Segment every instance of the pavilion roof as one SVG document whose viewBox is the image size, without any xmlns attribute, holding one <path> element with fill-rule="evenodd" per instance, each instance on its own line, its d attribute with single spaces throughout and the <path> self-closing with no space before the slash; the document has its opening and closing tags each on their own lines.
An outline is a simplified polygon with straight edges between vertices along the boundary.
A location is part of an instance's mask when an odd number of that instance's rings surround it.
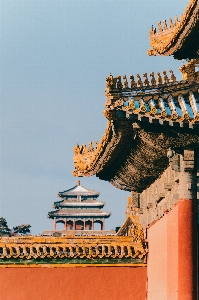
<svg viewBox="0 0 199 300">
<path fill-rule="evenodd" d="M 94 200 L 87 200 L 79 202 L 80 201 L 64 200 L 62 201 L 53 202 L 55 203 L 53 204 L 57 207 L 103 207 L 105 204 L 105 202 L 98 201 Z"/>
<path fill-rule="evenodd" d="M 57 216 L 64 217 L 98 217 L 100 217 L 98 216 L 107 218 L 110 217 L 111 213 L 106 211 L 104 211 L 100 209 L 66 209 L 64 208 L 59 210 L 50 212 L 48 214 L 49 217 L 55 217 L 53 216 L 59 217 Z"/>
<path fill-rule="evenodd" d="M 176 17 L 174 17 L 174 21 L 170 18 L 168 25 L 165 19 L 162 23 L 158 21 L 158 33 L 153 26 L 150 33 L 150 44 L 151 48 L 148 52 L 149 55 L 174 55 L 174 58 L 181 59 L 188 59 L 199 58 L 199 0 L 190 0 L 185 10 L 184 14 L 180 16 L 180 20 Z"/>
<path fill-rule="evenodd" d="M 194 60 L 185 65 L 182 71 L 184 80 L 177 82 L 172 70 L 169 80 L 165 71 L 162 72 L 163 76 L 159 73 L 156 79 L 153 72 L 150 75 L 151 79 L 149 83 L 146 72 L 143 76 L 144 80 L 137 74 L 137 79 L 136 83 L 133 76 L 130 77 L 130 87 L 127 81 L 127 77 L 123 76 L 124 81 L 121 83 L 121 75 L 114 78 L 111 74 L 106 80 L 107 86 L 105 93 L 107 100 L 105 104 L 106 109 L 103 113 L 108 120 L 108 125 L 100 142 L 93 147 L 90 141 L 89 147 L 77 145 L 74 149 L 74 163 L 75 169 L 73 173 L 74 176 L 88 176 L 95 175 L 101 179 L 108 181 L 118 188 L 130 191 L 140 192 L 145 189 L 158 178 L 169 165 L 169 161 L 167 157 L 167 152 L 170 147 L 178 153 L 185 147 L 199 147 L 199 75 L 195 70 L 195 62 Z"/>
<path fill-rule="evenodd" d="M 93 196 L 98 197 L 100 193 L 93 190 L 88 189 L 80 185 L 80 181 L 78 179 L 77 185 L 70 189 L 58 193 L 58 196 L 62 197 L 73 196 Z"/>
</svg>

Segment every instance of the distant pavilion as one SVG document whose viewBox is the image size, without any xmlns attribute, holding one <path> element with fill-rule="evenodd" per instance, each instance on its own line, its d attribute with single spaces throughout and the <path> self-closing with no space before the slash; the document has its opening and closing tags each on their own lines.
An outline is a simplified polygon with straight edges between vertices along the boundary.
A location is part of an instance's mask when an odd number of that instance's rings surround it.
<svg viewBox="0 0 199 300">
<path fill-rule="evenodd" d="M 102 210 L 102 209 L 106 203 L 96 200 L 100 193 L 86 188 L 80 185 L 80 180 L 78 180 L 76 186 L 63 192 L 59 192 L 58 195 L 61 199 L 60 201 L 54 202 L 54 208 L 58 210 L 48 212 L 48 218 L 54 219 L 54 231 L 56 231 L 56 223 L 64 223 L 64 230 L 94 230 L 94 223 L 101 223 L 101 230 L 104 230 L 104 222 L 105 218 L 110 218 L 111 213 Z"/>
</svg>

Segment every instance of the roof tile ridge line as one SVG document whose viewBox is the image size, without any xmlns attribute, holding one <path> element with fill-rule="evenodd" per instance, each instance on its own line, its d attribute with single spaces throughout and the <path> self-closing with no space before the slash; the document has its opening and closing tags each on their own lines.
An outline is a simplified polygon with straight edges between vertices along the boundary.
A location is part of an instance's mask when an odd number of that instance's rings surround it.
<svg viewBox="0 0 199 300">
<path fill-rule="evenodd" d="M 62 195 L 64 193 L 69 192 L 79 186 L 80 186 L 88 191 L 93 193 L 94 194 L 98 195 L 101 193 L 94 190 L 89 189 L 81 185 L 77 185 L 72 188 L 67 190 L 62 191 L 64 192 L 59 192 L 58 195 Z"/>
<path fill-rule="evenodd" d="M 133 84 L 136 85 L 128 89 L 128 90 L 124 87 L 120 88 L 116 87 L 112 89 L 113 88 L 107 88 L 109 89 L 106 94 L 106 99 L 107 99 L 105 103 L 106 109 L 105 111 L 109 113 L 110 111 L 112 112 L 115 108 L 124 106 L 125 102 L 128 101 L 128 98 L 133 98 L 137 96 L 144 97 L 147 95 L 156 95 L 160 93 L 161 92 L 162 94 L 162 89 L 168 88 L 172 90 L 176 90 L 176 88 L 180 88 L 187 84 L 192 86 L 193 82 L 187 82 L 187 80 L 176 80 L 173 70 L 169 69 L 170 76 L 170 80 L 167 75 L 166 70 L 164 70 L 161 72 L 157 72 L 157 76 L 158 74 L 162 80 L 159 82 L 158 78 L 159 77 L 155 78 L 154 72 L 152 72 L 148 73 L 155 81 L 155 83 L 150 83 L 147 77 L 147 73 L 145 73 L 142 75 L 144 79 L 147 79 L 148 83 L 147 85 L 144 85 L 142 81 L 140 75 L 140 80 L 142 85 L 139 85 L 137 81 L 133 80 Z M 114 120 L 113 116 L 109 116 L 105 114 L 106 119 L 107 118 L 112 117 L 112 120 Z M 113 98 L 113 94 L 117 93 L 117 98 Z M 164 74 L 163 78 L 162 79 L 161 74 Z M 117 77 L 113 77 L 113 79 L 117 79 Z M 133 76 L 134 75 L 130 75 L 130 77 Z M 116 99 L 121 98 L 118 100 Z"/>
<path fill-rule="evenodd" d="M 163 51 L 159 51 L 159 49 L 155 48 L 154 49 L 159 55 L 166 53 L 171 49 L 172 49 L 173 41 L 176 40 L 177 40 L 176 46 L 177 45 L 180 43 L 180 40 L 178 36 L 182 34 L 183 27 L 186 23 L 186 28 L 187 26 L 189 27 L 186 31 L 186 32 L 189 31 L 189 28 L 192 27 L 192 22 L 188 22 L 187 17 L 188 16 L 191 14 L 192 10 L 195 11 L 195 8 L 197 12 L 197 3 L 199 0 L 195 0 L 191 0 L 187 7 L 185 12 L 179 22 L 175 27 L 176 30 L 173 32 L 172 36 L 173 37 L 169 39 L 169 41 L 164 48 L 164 50 Z M 156 34 L 152 35 L 152 36 L 156 37 L 154 36 L 158 37 L 158 34 L 164 32 L 166 33 L 168 31 L 168 33 L 170 28 L 161 32 L 157 32 Z M 151 50 L 150 48 L 148 51 L 153 50 L 153 45 Z M 196 6 L 194 9 L 194 5 L 196 5 Z M 195 3 L 191 3 L 194 2 L 195 1 Z M 191 17 L 190 19 L 192 19 Z"/>
<path fill-rule="evenodd" d="M 73 189 L 77 187 L 77 185 L 75 185 L 75 186 L 67 190 L 62 191 L 64 192 L 58 192 L 58 195 L 61 193 L 61 194 L 65 192 L 71 191 Z"/>
<path fill-rule="evenodd" d="M 181 19 L 178 25 L 177 29 L 172 38 L 168 45 L 165 48 L 164 54 L 166 52 L 168 48 L 170 49 L 172 45 L 172 41 L 175 40 L 177 40 L 176 45 L 179 45 L 180 43 L 179 35 L 180 37 L 182 33 L 183 35 L 183 26 L 188 29 L 186 29 L 186 33 L 189 32 L 190 28 L 192 28 L 192 22 L 191 22 L 187 20 L 187 16 L 189 16 L 192 12 L 192 10 L 197 12 L 198 9 L 199 11 L 199 6 L 197 7 L 197 3 L 199 0 L 191 0 L 191 2 L 196 1 L 196 3 L 195 3 L 193 3 L 192 7 L 190 6 L 188 10 L 187 14 L 183 14 L 182 21 L 181 23 Z M 196 5 L 196 7 L 194 7 L 194 4 Z M 197 17 L 193 20 L 197 19 Z M 185 37 L 186 39 L 186 35 L 185 33 Z M 192 19 L 192 18 L 193 17 L 189 18 Z"/>
<path fill-rule="evenodd" d="M 100 195 L 100 192 L 94 191 L 96 190 L 91 190 L 81 185 L 80 186 L 89 191 L 93 193 L 97 193 L 95 194 Z"/>
<path fill-rule="evenodd" d="M 177 29 L 184 25 L 185 22 L 187 18 L 191 12 L 192 8 L 193 10 L 194 5 L 197 5 L 197 1 L 199 0 L 190 0 L 186 7 L 185 8 L 184 13 L 180 15 L 181 17 L 181 19 L 179 20 L 177 25 L 174 25 L 174 27 L 165 29 L 162 29 L 162 31 L 157 32 L 152 35 L 156 35 L 169 32 L 171 28 L 172 29 L 176 29 L 173 33 L 175 34 L 176 31 L 179 31 Z M 196 7 L 197 9 L 197 6 Z"/>
<path fill-rule="evenodd" d="M 125 219 L 125 220 L 116 234 L 117 236 L 119 232 L 120 234 L 120 230 L 121 232 L 123 227 L 124 228 L 129 220 L 130 219 L 130 215 L 129 217 Z"/>
</svg>

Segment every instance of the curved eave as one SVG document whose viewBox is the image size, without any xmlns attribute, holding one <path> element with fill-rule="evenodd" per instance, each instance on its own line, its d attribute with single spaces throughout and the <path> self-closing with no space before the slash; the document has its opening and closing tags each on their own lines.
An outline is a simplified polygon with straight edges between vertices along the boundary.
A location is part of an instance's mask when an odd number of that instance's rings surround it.
<svg viewBox="0 0 199 300">
<path fill-rule="evenodd" d="M 178 22 L 171 28 L 167 29 L 163 29 L 159 33 L 154 33 L 154 28 L 150 35 L 150 44 L 151 48 L 148 52 L 149 55 L 163 55 L 161 56 L 173 55 L 177 59 L 187 59 L 198 58 L 199 56 L 198 49 L 199 51 L 199 0 L 191 0 L 188 5 L 186 9 L 184 14 Z"/>
<path fill-rule="evenodd" d="M 107 98 L 105 115 L 109 119 L 107 129 L 98 148 L 91 152 L 75 151 L 74 163 L 75 169 L 72 175 L 79 176 L 88 176 L 95 175 L 101 179 L 108 181 L 118 188 L 124 190 L 140 192 L 145 189 L 159 177 L 167 167 L 169 163 L 167 156 L 168 147 L 171 147 L 177 151 L 181 151 L 182 147 L 188 146 L 195 147 L 199 147 L 199 112 L 195 110 L 195 103 L 197 108 L 199 104 L 199 96 L 198 92 L 199 84 L 196 82 L 178 82 L 174 84 L 163 85 L 156 90 L 154 95 L 154 89 L 142 91 L 129 90 L 112 90 L 106 91 Z M 169 107 L 169 98 L 173 98 L 174 110 Z M 154 100 L 154 106 L 150 107 L 149 102 L 152 97 Z"/>
<path fill-rule="evenodd" d="M 83 208 L 87 207 L 92 208 L 103 208 L 105 204 L 89 204 L 91 205 L 87 204 L 83 205 L 80 203 L 78 204 L 58 204 L 53 206 L 56 208 L 74 208 L 72 207 L 79 208 Z"/>
<path fill-rule="evenodd" d="M 97 198 L 100 194 L 99 192 L 92 190 L 86 188 L 81 185 L 76 185 L 76 186 L 68 190 L 63 191 L 58 193 L 58 196 L 62 198 L 75 197 L 73 196 L 92 197 Z"/>
<path fill-rule="evenodd" d="M 93 197 L 97 198 L 99 195 L 99 193 L 77 193 L 79 194 L 75 193 L 71 193 L 60 192 L 58 193 L 58 197 L 59 197 L 63 198 L 61 199 L 66 198 L 66 199 L 72 196 L 77 196 L 75 197 L 79 196 L 88 197 Z"/>
<path fill-rule="evenodd" d="M 120 159 L 118 159 L 118 152 L 127 153 L 131 143 L 128 142 L 132 139 L 133 132 L 132 127 L 130 123 L 124 120 L 120 120 L 117 124 L 117 136 L 112 129 L 112 125 L 111 122 L 108 122 L 107 130 L 106 130 L 104 135 L 101 140 L 101 142 L 98 146 L 93 152 L 85 153 L 76 153 L 74 157 L 74 163 L 75 169 L 73 172 L 73 176 L 91 176 L 95 174 L 98 174 L 104 170 L 104 165 L 108 166 L 113 164 L 112 163 L 117 156 L 117 162 L 119 163 Z M 123 144 L 127 144 L 125 148 L 122 146 Z"/>
<path fill-rule="evenodd" d="M 111 214 L 112 213 L 106 212 L 97 213 L 93 212 L 77 213 L 61 212 L 49 212 L 48 214 L 48 218 L 54 218 L 54 217 L 58 218 L 61 217 L 59 218 L 66 217 L 74 218 L 81 217 L 94 217 L 109 218 Z"/>
</svg>

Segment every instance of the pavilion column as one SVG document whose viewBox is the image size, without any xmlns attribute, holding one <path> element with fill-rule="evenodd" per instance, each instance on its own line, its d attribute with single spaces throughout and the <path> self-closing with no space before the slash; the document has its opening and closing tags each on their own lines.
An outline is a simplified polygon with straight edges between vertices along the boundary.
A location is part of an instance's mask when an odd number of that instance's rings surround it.
<svg viewBox="0 0 199 300">
<path fill-rule="evenodd" d="M 94 220 L 92 218 L 92 230 L 94 230 Z"/>
<path fill-rule="evenodd" d="M 73 220 L 73 230 L 75 230 L 75 220 Z"/>
<path fill-rule="evenodd" d="M 54 231 L 56 231 L 56 218 L 54 218 Z"/>
<path fill-rule="evenodd" d="M 104 218 L 101 222 L 101 230 L 104 230 Z"/>
<path fill-rule="evenodd" d="M 84 219 L 83 223 L 84 221 L 84 226 L 83 230 L 87 229 L 86 228 L 86 220 Z"/>
<path fill-rule="evenodd" d="M 67 220 L 65 218 L 64 223 L 64 229 L 66 232 L 67 228 Z"/>
</svg>

